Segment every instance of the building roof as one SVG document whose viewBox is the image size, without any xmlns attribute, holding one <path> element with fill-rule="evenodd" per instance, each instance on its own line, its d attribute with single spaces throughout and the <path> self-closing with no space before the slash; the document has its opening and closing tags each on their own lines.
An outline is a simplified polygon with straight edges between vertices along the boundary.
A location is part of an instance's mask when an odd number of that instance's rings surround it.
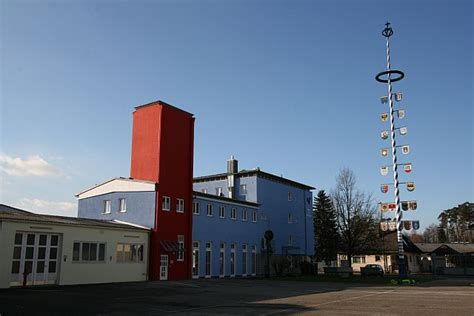
<svg viewBox="0 0 474 316">
<path fill-rule="evenodd" d="M 274 181 L 301 188 L 303 189 L 314 190 L 315 188 L 311 186 L 291 180 L 286 178 L 262 171 L 258 168 L 250 170 L 242 170 L 235 174 L 233 174 L 237 177 L 245 177 L 256 176 Z M 219 180 L 223 180 L 227 179 L 228 173 L 221 173 L 219 174 L 209 175 L 205 176 L 195 177 L 193 180 L 194 183 L 206 182 Z"/>
<path fill-rule="evenodd" d="M 183 112 L 191 116 L 192 117 L 195 115 L 191 113 L 179 108 L 165 102 L 160 100 L 158 100 L 142 105 L 136 106 L 135 108 L 136 110 L 144 107 L 156 105 L 160 105 L 172 108 L 181 112 Z"/>
<path fill-rule="evenodd" d="M 260 204 L 252 202 L 241 200 L 226 197 L 222 196 L 215 195 L 194 191 L 193 194 L 194 197 L 201 197 L 211 199 L 222 200 L 220 201 L 232 203 L 245 205 L 254 207 L 258 207 Z"/>
<path fill-rule="evenodd" d="M 82 218 L 51 215 L 38 214 L 30 212 L 10 206 L 2 204 L 0 204 L 0 221 L 6 220 L 10 221 L 31 222 L 49 224 L 54 224 L 71 226 L 94 227 L 117 229 L 138 230 L 148 231 L 149 229 L 126 223 L 113 221 Z"/>
<path fill-rule="evenodd" d="M 154 185 L 153 190 L 157 189 L 156 188 L 157 183 L 153 182 L 154 181 L 141 180 L 130 178 L 121 177 L 118 177 L 114 178 L 93 186 L 78 193 L 74 195 L 79 198 L 86 193 L 93 190 L 103 186 L 109 184 L 114 181 L 128 182 L 131 184 L 137 184 Z M 104 192 L 107 193 L 121 191 L 134 191 L 136 190 L 132 190 L 129 186 L 127 187 L 121 188 L 113 187 L 107 188 L 111 190 Z M 103 194 L 105 193 L 103 192 L 97 192 L 98 194 L 96 195 Z M 144 188 L 140 188 L 141 191 Z M 149 191 L 152 188 L 148 188 Z"/>
<path fill-rule="evenodd" d="M 441 254 L 456 253 L 460 254 L 465 253 L 474 253 L 474 243 L 413 243 L 422 253 L 437 253 Z"/>
</svg>

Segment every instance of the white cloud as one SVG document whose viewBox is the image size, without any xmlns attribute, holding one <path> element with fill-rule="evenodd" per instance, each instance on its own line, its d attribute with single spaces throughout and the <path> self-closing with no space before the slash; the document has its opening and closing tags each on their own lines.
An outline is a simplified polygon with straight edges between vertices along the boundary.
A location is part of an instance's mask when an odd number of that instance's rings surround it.
<svg viewBox="0 0 474 316">
<path fill-rule="evenodd" d="M 4 154 L 0 154 L 0 170 L 2 170 L 7 174 L 13 176 L 34 176 L 43 177 L 58 176 L 62 176 L 63 174 L 59 169 L 48 162 L 40 156 L 36 155 L 23 159 L 19 157 L 12 157 Z"/>
<path fill-rule="evenodd" d="M 77 208 L 76 203 L 66 202 L 47 201 L 47 200 L 36 199 L 22 198 L 19 202 L 18 207 L 22 209 L 36 213 L 53 215 L 70 216 L 77 216 Z"/>
</svg>

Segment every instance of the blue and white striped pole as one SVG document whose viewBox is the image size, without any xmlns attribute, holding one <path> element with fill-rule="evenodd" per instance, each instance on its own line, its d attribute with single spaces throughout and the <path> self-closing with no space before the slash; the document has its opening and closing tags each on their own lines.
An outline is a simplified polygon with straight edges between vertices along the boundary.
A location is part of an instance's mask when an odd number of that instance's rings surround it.
<svg viewBox="0 0 474 316">
<path fill-rule="evenodd" d="M 388 97 L 390 112 L 391 141 L 393 170 L 396 211 L 397 236 L 398 254 L 399 277 L 406 277 L 406 272 L 404 251 L 402 229 L 403 231 L 402 218 L 402 214 L 400 205 L 398 173 L 397 164 L 397 150 L 395 132 L 395 125 L 394 123 L 395 115 L 392 88 L 392 82 L 400 80 L 404 77 L 403 72 L 391 69 L 390 56 L 390 46 L 389 39 L 392 34 L 393 36 L 393 31 L 388 21 L 385 28 L 382 33 L 386 38 L 387 69 L 387 70 L 377 75 L 376 79 L 377 81 L 387 83 L 388 87 Z M 382 75 L 387 75 L 387 79 L 380 79 Z M 396 78 L 392 78 L 392 74 L 400 75 Z"/>
</svg>

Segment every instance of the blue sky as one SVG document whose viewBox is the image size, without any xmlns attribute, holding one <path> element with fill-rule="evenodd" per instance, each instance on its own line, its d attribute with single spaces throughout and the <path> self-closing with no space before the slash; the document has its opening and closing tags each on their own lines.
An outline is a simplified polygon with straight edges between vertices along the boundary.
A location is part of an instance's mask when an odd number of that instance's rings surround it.
<svg viewBox="0 0 474 316">
<path fill-rule="evenodd" d="M 1 53 L 0 202 L 23 207 L 33 211 L 76 214 L 75 192 L 113 177 L 129 175 L 132 113 L 134 106 L 160 99 L 195 114 L 195 176 L 223 172 L 227 158 L 235 154 L 242 169 L 255 167 L 330 191 L 341 168 L 348 167 L 356 173 L 360 189 L 373 193 L 377 200 L 390 201 L 393 191 L 384 196 L 378 187 L 392 178 L 380 176 L 379 166 L 391 163 L 379 155 L 380 148 L 389 146 L 378 134 L 389 126 L 380 121 L 379 116 L 386 108 L 379 102 L 387 87 L 374 81 L 375 74 L 385 69 L 385 42 L 381 34 L 385 21 L 391 21 L 395 32 L 391 42 L 393 67 L 404 71 L 407 75 L 393 90 L 405 93 L 400 106 L 406 110 L 406 117 L 401 124 L 408 127 L 408 135 L 397 141 L 411 145 L 411 154 L 398 159 L 414 163 L 411 176 L 401 175 L 401 181 L 413 180 L 417 186 L 413 193 L 401 189 L 401 200 L 418 200 L 418 211 L 406 214 L 406 219 L 420 219 L 422 228 L 434 222 L 440 211 L 473 198 L 473 52 L 472 48 L 473 10 L 471 1 L 122 1 L 7 1 L 1 1 Z"/>
</svg>

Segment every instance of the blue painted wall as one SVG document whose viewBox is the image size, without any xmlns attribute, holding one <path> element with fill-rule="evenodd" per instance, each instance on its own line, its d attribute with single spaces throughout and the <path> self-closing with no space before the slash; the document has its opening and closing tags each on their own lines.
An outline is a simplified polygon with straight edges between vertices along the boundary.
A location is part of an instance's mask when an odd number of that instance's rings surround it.
<svg viewBox="0 0 474 316">
<path fill-rule="evenodd" d="M 256 223 L 252 221 L 252 212 L 254 208 L 243 206 L 237 206 L 234 204 L 223 201 L 211 201 L 198 197 L 193 200 L 200 203 L 200 215 L 193 215 L 193 241 L 199 241 L 200 246 L 199 265 L 199 277 L 205 277 L 205 246 L 206 242 L 212 242 L 212 265 L 211 263 L 212 276 L 219 276 L 219 263 L 220 243 L 224 241 L 226 245 L 225 254 L 225 275 L 230 277 L 230 254 L 231 250 L 230 245 L 236 242 L 236 275 L 242 275 L 242 246 L 245 242 L 248 246 L 247 251 L 247 275 L 251 275 L 251 253 L 252 245 L 256 245 L 257 250 L 257 254 L 260 252 L 261 242 L 264 232 L 264 227 L 261 222 L 258 214 Z M 226 210 L 225 218 L 219 218 L 219 206 L 225 206 Z M 213 217 L 207 216 L 207 204 L 213 205 Z M 242 209 L 248 209 L 248 218 L 246 222 L 242 220 Z M 236 207 L 237 213 L 237 220 L 231 219 L 231 209 Z"/>
<path fill-rule="evenodd" d="M 282 183 L 259 177 L 257 180 L 257 191 L 258 201 L 262 215 L 266 218 L 266 226 L 274 232 L 274 250 L 276 254 L 285 254 L 283 247 L 287 247 L 290 234 L 293 238 L 292 246 L 299 249 L 293 249 L 288 253 L 301 255 L 306 254 L 310 256 L 314 254 L 314 249 L 312 209 L 312 195 L 311 191 Z M 288 215 L 292 213 L 292 222 L 289 224 Z M 288 192 L 291 192 L 291 200 L 288 199 Z"/>
<path fill-rule="evenodd" d="M 155 213 L 155 192 L 115 192 L 78 200 L 78 217 L 105 220 L 118 220 L 140 225 L 151 228 L 154 227 Z M 126 212 L 123 213 L 119 212 L 119 198 L 126 198 Z M 103 213 L 105 200 L 111 200 L 111 214 L 106 214 Z"/>
</svg>

